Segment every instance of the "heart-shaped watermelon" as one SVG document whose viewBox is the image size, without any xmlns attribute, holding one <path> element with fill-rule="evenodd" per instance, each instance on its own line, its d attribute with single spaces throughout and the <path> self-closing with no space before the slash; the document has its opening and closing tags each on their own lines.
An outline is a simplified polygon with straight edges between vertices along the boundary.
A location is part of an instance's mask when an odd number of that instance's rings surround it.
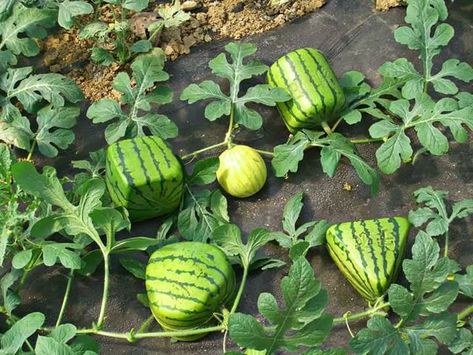
<svg viewBox="0 0 473 355">
<path fill-rule="evenodd" d="M 410 225 L 407 219 L 402 217 L 386 218 L 349 222 L 332 225 L 327 231 L 327 247 L 332 258 L 347 279 L 367 302 L 373 303 L 385 293 L 391 283 L 396 277 L 403 256 Z"/>
</svg>

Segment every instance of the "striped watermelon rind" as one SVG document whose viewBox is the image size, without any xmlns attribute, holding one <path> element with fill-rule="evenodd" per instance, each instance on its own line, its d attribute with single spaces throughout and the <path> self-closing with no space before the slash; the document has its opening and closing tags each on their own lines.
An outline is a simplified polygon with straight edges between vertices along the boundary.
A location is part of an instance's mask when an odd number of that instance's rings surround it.
<svg viewBox="0 0 473 355">
<path fill-rule="evenodd" d="M 323 121 L 331 122 L 337 118 L 339 113 L 345 105 L 345 95 L 327 59 L 319 50 L 312 48 L 302 48 L 290 52 L 280 58 L 272 64 L 267 73 L 267 80 L 269 85 L 285 89 L 292 96 L 292 100 L 277 103 L 278 109 L 288 129 L 293 133 L 301 129 L 314 129 L 320 127 Z"/>
<path fill-rule="evenodd" d="M 143 220 L 167 214 L 173 211 L 179 206 L 183 192 L 184 173 L 181 164 L 164 140 L 156 136 L 148 136 L 119 141 L 109 146 L 107 150 L 106 167 L 106 184 L 113 202 L 118 206 L 123 206 L 128 210 L 130 217 L 133 221 Z"/>
<path fill-rule="evenodd" d="M 234 271 L 224 252 L 216 246 L 198 242 L 181 242 L 162 247 L 153 253 L 150 258 L 146 270 L 146 288 L 151 310 L 158 323 L 167 331 L 187 330 L 199 327 L 212 320 L 214 313 L 222 310 L 223 306 L 232 299 L 236 286 L 236 279 Z M 195 336 L 180 337 L 175 339 L 188 341 L 198 339 L 206 334 L 193 335 Z"/>
<path fill-rule="evenodd" d="M 251 147 L 243 145 L 236 145 L 231 148 L 223 152 L 219 157 L 219 167 L 216 174 L 220 186 L 229 194 L 235 197 L 242 198 L 252 196 L 261 190 L 265 183 L 267 178 L 267 170 L 265 162 L 259 153 Z"/>
<path fill-rule="evenodd" d="M 396 279 L 404 253 L 410 225 L 407 219 L 403 217 L 384 218 L 342 223 L 333 225 L 326 232 L 327 247 L 330 255 L 342 273 L 363 298 L 372 303 L 385 294 L 391 283 Z"/>
</svg>

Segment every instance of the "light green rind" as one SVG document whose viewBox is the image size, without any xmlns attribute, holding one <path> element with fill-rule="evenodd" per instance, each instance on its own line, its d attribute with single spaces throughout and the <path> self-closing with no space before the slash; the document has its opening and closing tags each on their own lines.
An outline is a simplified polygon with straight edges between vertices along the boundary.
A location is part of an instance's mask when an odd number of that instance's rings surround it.
<svg viewBox="0 0 473 355">
<path fill-rule="evenodd" d="M 332 225 L 327 231 L 327 245 L 330 255 L 340 270 L 357 291 L 369 302 L 374 302 L 385 293 L 390 285 L 397 275 L 404 252 L 410 224 L 407 219 L 402 217 L 394 217 L 343 223 Z"/>
<path fill-rule="evenodd" d="M 182 197 L 184 176 L 182 166 L 163 139 L 156 136 L 149 136 L 119 141 L 109 146 L 107 150 L 106 175 L 106 182 L 111 198 L 116 205 L 127 208 L 131 219 L 135 221 L 143 220 L 170 213 L 178 207 Z"/>
<path fill-rule="evenodd" d="M 338 114 L 345 105 L 345 96 L 332 69 L 324 55 L 316 49 L 310 48 L 302 48 L 290 52 L 277 60 L 268 70 L 267 81 L 271 86 L 283 88 L 292 96 L 292 100 L 276 104 L 286 125 L 291 132 L 304 128 L 313 129 L 321 126 L 322 121 L 330 122 L 336 119 Z"/>
<path fill-rule="evenodd" d="M 151 310 L 156 319 L 165 330 L 181 330 L 190 329 L 201 326 L 211 320 L 215 312 L 219 312 L 226 303 L 232 298 L 236 285 L 235 273 L 225 254 L 217 247 L 208 244 L 197 242 L 181 242 L 165 246 L 151 254 L 146 271 L 146 287 Z M 204 335 L 180 338 L 178 340 L 194 340 Z"/>
</svg>

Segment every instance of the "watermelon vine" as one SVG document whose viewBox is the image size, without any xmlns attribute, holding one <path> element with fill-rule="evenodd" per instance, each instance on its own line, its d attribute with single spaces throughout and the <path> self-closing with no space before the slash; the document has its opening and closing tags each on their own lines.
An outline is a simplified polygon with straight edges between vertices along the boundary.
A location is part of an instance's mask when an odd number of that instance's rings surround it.
<svg viewBox="0 0 473 355">
<path fill-rule="evenodd" d="M 73 177 L 58 177 L 54 167 L 36 167 L 33 160 L 38 152 L 51 159 L 72 144 L 82 93 L 72 81 L 59 73 L 34 74 L 32 67 L 16 67 L 19 60 L 39 54 L 38 39 L 44 38 L 55 22 L 66 29 L 77 25 L 75 17 L 100 11 L 101 1 L 70 0 L 34 2 L 8 0 L 0 5 L 0 226 L 0 266 L 9 270 L 0 278 L 2 330 L 0 337 L 0 354 L 98 354 L 97 335 L 134 342 L 149 338 L 169 338 L 186 341 L 195 340 L 212 332 L 223 333 L 222 346 L 224 354 L 246 353 L 275 354 L 283 351 L 308 354 L 409 354 L 434 354 L 442 347 L 455 354 L 473 352 L 473 265 L 464 268 L 449 256 L 449 233 L 452 224 L 473 214 L 473 199 L 449 202 L 448 193 L 424 186 L 413 194 L 420 207 L 409 212 L 408 219 L 394 216 L 332 224 L 325 220 L 300 223 L 304 193 L 293 195 L 284 207 L 281 232 L 258 227 L 245 236 L 230 217 L 227 198 L 219 189 L 209 189 L 216 180 L 228 194 L 242 198 L 257 193 L 266 180 L 267 170 L 261 155 L 271 157 L 274 175 L 281 177 L 296 173 L 307 149 L 320 148 L 322 171 L 333 177 L 342 158 L 347 159 L 375 195 L 379 188 L 379 173 L 360 156 L 357 144 L 380 144 L 376 152 L 377 167 L 385 174 L 395 173 L 403 163 L 414 162 L 422 154 L 442 155 L 448 152 L 449 142 L 444 129 L 448 128 L 455 142 L 467 142 L 473 125 L 473 94 L 461 91 L 452 78 L 469 84 L 473 79 L 472 66 L 454 58 L 445 61 L 438 72 L 434 72 L 434 59 L 455 35 L 443 0 L 409 0 L 404 25 L 394 32 L 396 41 L 420 52 L 419 69 L 405 57 L 383 64 L 379 69 L 383 83 L 372 89 L 360 72 L 350 71 L 338 80 L 321 52 L 305 48 L 288 53 L 270 67 L 248 58 L 256 53 L 256 46 L 248 43 L 231 43 L 208 64 L 213 74 L 228 81 L 228 89 L 210 80 L 188 86 L 179 97 L 190 104 L 206 99 L 205 117 L 210 121 L 228 117 L 228 129 L 221 141 L 176 158 L 167 140 L 177 137 L 177 126 L 166 116 L 155 113 L 156 106 L 171 102 L 173 94 L 169 88 L 157 84 L 168 80 L 163 53 L 153 48 L 153 41 L 164 27 L 173 27 L 188 19 L 178 2 L 160 12 L 162 19 L 152 26 L 149 39 L 127 44 L 129 10 L 140 12 L 149 6 L 148 0 L 104 1 L 123 12 L 112 26 L 92 21 L 81 30 L 81 36 L 96 39 L 91 59 L 102 64 L 131 62 L 131 77 L 124 66 L 113 82 L 120 100 L 105 99 L 92 103 L 86 114 L 93 123 L 109 123 L 104 133 L 108 149 L 90 153 L 90 159 L 71 162 L 78 173 Z M 118 257 L 121 266 L 146 285 L 147 292 L 136 294 L 137 300 L 152 313 L 142 324 L 123 333 L 107 329 L 111 257 Z M 366 311 L 333 315 L 327 311 L 328 297 L 307 258 L 310 249 L 326 245 L 335 264 L 368 304 Z M 21 314 L 21 293 L 34 269 L 56 265 L 68 270 L 64 296 L 55 322 L 40 312 Z M 84 329 L 63 321 L 75 279 L 93 274 L 100 266 L 104 276 L 102 296 L 94 323 Z M 237 144 L 237 128 L 260 129 L 264 121 L 254 104 L 277 107 L 291 134 L 286 143 L 275 146 L 272 152 Z M 286 266 L 289 270 L 279 283 L 280 303 L 272 293 L 260 293 L 257 302 L 258 315 L 243 314 L 239 308 L 251 272 Z M 352 337 L 346 349 L 326 349 L 324 344 L 334 326 L 345 325 Z M 158 216 L 163 218 L 155 237 L 134 236 L 132 226 L 136 221 Z M 343 124 L 353 125 L 372 117 L 366 137 L 346 137 L 336 130 Z M 271 242 L 287 250 L 287 261 L 261 253 Z M 222 155 L 197 161 L 188 175 L 182 165 L 201 155 L 224 149 Z M 267 73 L 268 84 L 257 84 L 240 93 L 243 81 Z M 410 225 L 418 229 L 409 257 L 402 259 Z M 353 333 L 351 323 L 367 319 L 367 327 Z M 458 299 L 468 305 L 454 314 L 451 307 Z M 148 264 L 134 257 L 137 253 L 149 259 Z M 150 331 L 156 320 L 163 331 Z M 406 281 L 396 283 L 400 268 Z"/>
</svg>

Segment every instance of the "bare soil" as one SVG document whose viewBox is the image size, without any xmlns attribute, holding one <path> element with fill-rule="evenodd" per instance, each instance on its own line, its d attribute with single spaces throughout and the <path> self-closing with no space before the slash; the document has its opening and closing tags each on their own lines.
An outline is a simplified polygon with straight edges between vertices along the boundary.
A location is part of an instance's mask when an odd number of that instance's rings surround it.
<svg viewBox="0 0 473 355">
<path fill-rule="evenodd" d="M 400 6 L 406 5 L 406 1 L 404 0 L 376 0 L 376 9 L 382 11 L 386 11 L 390 8 Z"/>
<path fill-rule="evenodd" d="M 270 30 L 305 14 L 313 11 L 324 5 L 325 0 L 289 0 L 285 4 L 273 6 L 270 2 L 275 0 L 258 0 L 254 1 L 244 0 L 204 0 L 188 1 L 180 2 L 191 15 L 190 20 L 183 24 L 179 28 L 165 29 L 160 37 L 158 45 L 163 49 L 168 59 L 173 60 L 184 54 L 188 54 L 193 46 L 199 43 L 208 42 L 214 39 L 231 38 L 237 39 L 254 34 Z M 42 44 L 45 51 L 44 64 L 53 72 L 60 72 L 72 78 L 81 88 L 88 99 L 93 101 L 106 97 L 116 97 L 117 93 L 112 89 L 111 84 L 116 72 L 125 69 L 115 64 L 108 67 L 94 65 L 89 59 L 92 42 L 78 38 L 78 30 L 74 29 L 69 31 L 62 30 L 48 37 Z M 152 11 L 133 15 L 130 20 L 132 35 L 129 39 L 131 43 L 137 39 L 146 37 L 146 25 L 156 20 L 156 13 Z M 102 8 L 101 20 L 105 22 L 113 22 L 113 9 L 109 4 Z M 90 18 L 84 17 L 81 22 L 87 23 Z"/>
</svg>

